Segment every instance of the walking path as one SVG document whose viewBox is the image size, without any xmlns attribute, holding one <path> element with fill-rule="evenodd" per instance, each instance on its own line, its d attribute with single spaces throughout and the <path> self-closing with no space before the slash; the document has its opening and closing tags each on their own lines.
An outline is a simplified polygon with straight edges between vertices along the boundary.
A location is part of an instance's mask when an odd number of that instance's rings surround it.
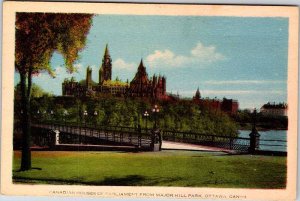
<svg viewBox="0 0 300 201">
<path fill-rule="evenodd" d="M 189 144 L 185 143 L 175 142 L 167 141 L 163 141 L 162 144 L 162 149 L 181 150 L 201 151 L 219 152 L 225 152 L 232 153 L 235 151 L 231 150 L 222 148 L 215 147 L 212 147 L 200 145 Z"/>
<path fill-rule="evenodd" d="M 94 150 L 105 151 L 103 150 L 110 151 L 120 150 L 125 151 L 132 151 L 137 148 L 134 146 L 127 146 L 121 145 L 123 146 L 113 145 L 101 145 L 81 144 L 58 144 L 60 145 L 56 145 L 56 150 L 72 150 L 76 151 L 85 150 Z M 167 141 L 163 141 L 162 144 L 162 149 L 165 150 L 180 150 L 197 151 L 214 152 L 218 152 L 235 153 L 235 151 L 233 150 L 226 149 L 217 147 L 213 147 L 200 145 L 190 144 L 177 142 Z M 43 150 L 46 148 L 44 147 L 34 146 L 30 148 L 33 150 Z"/>
</svg>

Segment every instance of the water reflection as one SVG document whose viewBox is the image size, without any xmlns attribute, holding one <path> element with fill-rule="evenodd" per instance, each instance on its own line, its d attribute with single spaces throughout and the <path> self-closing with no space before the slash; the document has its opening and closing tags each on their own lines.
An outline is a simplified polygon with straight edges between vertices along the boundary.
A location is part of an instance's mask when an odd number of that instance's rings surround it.
<svg viewBox="0 0 300 201">
<path fill-rule="evenodd" d="M 259 131 L 260 137 L 260 144 L 259 149 L 261 150 L 280 151 L 287 151 L 287 131 L 285 130 L 270 130 L 266 131 Z M 248 138 L 249 138 L 249 134 L 252 132 L 249 130 L 240 130 L 239 133 L 239 137 Z"/>
</svg>

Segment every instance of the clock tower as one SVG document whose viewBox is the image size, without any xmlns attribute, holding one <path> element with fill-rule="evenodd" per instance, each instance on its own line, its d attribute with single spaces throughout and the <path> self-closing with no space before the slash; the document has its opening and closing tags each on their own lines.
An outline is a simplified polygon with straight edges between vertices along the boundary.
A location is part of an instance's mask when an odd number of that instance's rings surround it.
<svg viewBox="0 0 300 201">
<path fill-rule="evenodd" d="M 112 74 L 112 63 L 111 65 L 112 60 L 109 53 L 108 46 L 109 45 L 106 45 L 105 52 L 102 60 L 102 64 L 100 69 L 99 72 L 99 84 L 102 84 L 104 81 L 111 80 Z"/>
</svg>

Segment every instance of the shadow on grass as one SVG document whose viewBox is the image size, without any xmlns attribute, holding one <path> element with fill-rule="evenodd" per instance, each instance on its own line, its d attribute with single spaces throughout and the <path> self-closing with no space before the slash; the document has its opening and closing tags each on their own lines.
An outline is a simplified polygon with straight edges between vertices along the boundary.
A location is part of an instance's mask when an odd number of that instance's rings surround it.
<svg viewBox="0 0 300 201">
<path fill-rule="evenodd" d="M 27 170 L 20 170 L 22 169 L 17 170 L 13 170 L 13 172 L 21 172 L 33 170 L 42 170 L 42 168 L 36 167 L 32 167 L 31 169 Z"/>
<path fill-rule="evenodd" d="M 98 181 L 92 181 L 90 182 L 86 181 L 82 181 L 82 178 L 74 179 L 62 179 L 40 178 L 30 178 L 18 176 L 14 176 L 13 179 L 14 183 L 21 183 L 42 184 L 58 184 L 56 185 L 63 184 L 85 185 L 106 186 L 171 186 L 175 186 L 171 183 L 176 182 L 181 180 L 183 179 L 179 177 L 171 178 L 148 178 L 144 176 L 138 175 L 127 175 L 129 176 L 121 177 L 122 178 L 114 177 L 105 177 L 104 180 Z"/>
</svg>

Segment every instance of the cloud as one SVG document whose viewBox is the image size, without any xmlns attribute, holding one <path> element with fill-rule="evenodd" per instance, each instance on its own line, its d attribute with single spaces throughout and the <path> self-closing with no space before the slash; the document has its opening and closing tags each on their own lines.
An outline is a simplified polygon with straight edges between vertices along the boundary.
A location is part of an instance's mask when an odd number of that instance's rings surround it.
<svg viewBox="0 0 300 201">
<path fill-rule="evenodd" d="M 229 80 L 225 81 L 209 80 L 211 81 L 207 81 L 203 82 L 206 84 L 213 85 L 224 85 L 228 84 L 233 85 L 240 85 L 257 84 L 277 84 L 286 83 L 286 81 L 278 80 Z"/>
<path fill-rule="evenodd" d="M 253 95 L 258 94 L 276 94 L 280 95 L 285 93 L 284 91 L 280 90 L 203 90 L 202 93 L 206 95 L 240 95 L 249 94 Z"/>
<path fill-rule="evenodd" d="M 194 49 L 191 50 L 191 55 L 197 59 L 205 62 L 213 62 L 225 59 L 225 56 L 220 53 L 219 54 L 216 50 L 216 47 L 211 45 L 212 46 L 205 46 L 200 42 L 199 42 Z"/>
<path fill-rule="evenodd" d="M 122 59 L 120 58 L 116 59 L 113 63 L 113 67 L 114 69 L 125 70 L 131 71 L 136 69 L 137 68 L 137 64 L 133 63 L 128 63 Z"/>
<path fill-rule="evenodd" d="M 82 73 L 84 72 L 85 68 L 82 67 L 84 66 L 80 63 L 74 65 L 75 69 L 75 72 Z"/>
<path fill-rule="evenodd" d="M 191 50 L 190 51 L 190 55 L 184 56 L 186 55 L 176 55 L 175 53 L 168 49 L 162 50 L 155 50 L 152 54 L 148 55 L 146 59 L 148 63 L 152 66 L 163 65 L 173 67 L 181 67 L 187 64 L 206 64 L 218 61 L 223 60 L 226 58 L 222 53 L 217 52 L 216 47 L 212 45 L 208 46 L 203 45 L 201 42 L 198 42 L 195 47 Z"/>
<path fill-rule="evenodd" d="M 189 62 L 189 58 L 181 55 L 175 55 L 172 51 L 168 50 L 162 50 L 164 51 L 156 50 L 155 50 L 153 54 L 148 55 L 146 61 L 153 65 L 158 64 L 164 64 L 168 66 L 180 66 L 184 64 Z"/>
</svg>

